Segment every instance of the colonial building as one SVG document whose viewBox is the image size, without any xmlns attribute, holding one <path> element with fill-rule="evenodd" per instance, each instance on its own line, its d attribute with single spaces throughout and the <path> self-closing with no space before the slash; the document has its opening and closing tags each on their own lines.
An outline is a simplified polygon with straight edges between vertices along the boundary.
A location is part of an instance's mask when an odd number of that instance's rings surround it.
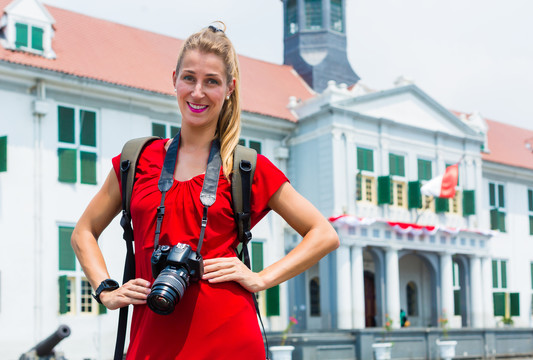
<svg viewBox="0 0 533 360">
<path fill-rule="evenodd" d="M 503 318 L 513 320 L 515 327 L 526 327 L 532 324 L 533 264 L 533 132 L 468 114 L 448 110 L 411 82 L 400 78 L 391 89 L 376 91 L 362 83 L 347 61 L 344 0 L 285 0 L 285 65 L 278 65 L 241 56 L 243 119 L 241 142 L 266 155 L 288 175 L 293 185 L 328 217 L 339 233 L 341 247 L 303 274 L 258 296 L 268 332 L 274 335 L 286 327 L 289 315 L 299 320 L 294 332 L 312 334 L 317 331 L 343 335 L 350 330 L 380 328 L 388 320 L 398 329 L 404 312 L 413 329 L 437 328 L 445 317 L 453 328 L 491 329 L 500 326 Z M 64 323 L 70 326 L 73 334 L 58 346 L 70 359 L 109 358 L 113 350 L 118 314 L 98 307 L 70 246 L 70 235 L 76 221 L 111 169 L 111 159 L 128 139 L 148 135 L 173 136 L 180 127 L 180 118 L 170 79 L 181 40 L 47 6 L 36 0 L 0 0 L 0 239 L 0 347 L 9 359 L 18 356 Z M 253 229 L 252 265 L 255 272 L 280 258 L 301 240 L 276 214 L 271 214 Z M 125 253 L 120 226 L 116 219 L 99 239 L 112 278 L 121 278 Z M 420 186 L 458 162 L 459 180 L 454 199 L 427 198 L 420 193 Z M 356 357 L 353 343 L 346 351 Z"/>
</svg>

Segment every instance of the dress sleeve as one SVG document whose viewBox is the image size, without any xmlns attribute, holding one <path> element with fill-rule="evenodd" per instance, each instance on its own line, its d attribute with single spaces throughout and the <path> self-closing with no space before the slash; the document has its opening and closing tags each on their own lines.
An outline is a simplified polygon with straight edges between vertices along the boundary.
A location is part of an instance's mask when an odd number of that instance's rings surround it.
<svg viewBox="0 0 533 360">
<path fill-rule="evenodd" d="M 280 187 L 285 182 L 289 181 L 283 172 L 278 169 L 272 162 L 262 155 L 258 155 L 252 186 L 251 203 L 251 225 L 252 227 L 258 222 L 271 210 L 268 206 L 268 203 L 271 197 Z"/>
<path fill-rule="evenodd" d="M 121 180 L 120 163 L 121 154 L 118 155 L 112 158 L 112 165 L 119 184 L 120 190 L 122 192 Z"/>
</svg>

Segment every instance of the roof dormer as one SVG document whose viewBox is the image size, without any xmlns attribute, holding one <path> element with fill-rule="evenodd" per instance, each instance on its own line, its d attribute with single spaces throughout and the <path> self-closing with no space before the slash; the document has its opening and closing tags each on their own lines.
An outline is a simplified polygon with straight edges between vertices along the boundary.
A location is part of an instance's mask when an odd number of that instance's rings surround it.
<svg viewBox="0 0 533 360">
<path fill-rule="evenodd" d="M 4 8 L 4 13 L 0 22 L 0 30 L 2 33 L 1 45 L 6 49 L 22 51 L 40 55 L 49 58 L 55 58 L 55 54 L 52 48 L 52 38 L 54 33 L 53 24 L 56 22 L 40 1 L 36 0 L 15 0 Z"/>
</svg>

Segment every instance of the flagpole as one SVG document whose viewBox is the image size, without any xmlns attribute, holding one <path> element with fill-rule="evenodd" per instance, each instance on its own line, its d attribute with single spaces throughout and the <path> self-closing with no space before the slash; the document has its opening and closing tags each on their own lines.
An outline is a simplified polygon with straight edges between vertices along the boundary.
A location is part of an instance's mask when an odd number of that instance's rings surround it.
<svg viewBox="0 0 533 360">
<path fill-rule="evenodd" d="M 417 209 L 417 216 L 415 222 L 415 224 L 417 224 L 420 217 L 422 213 L 429 209 L 430 206 L 432 201 L 434 201 L 434 197 L 432 196 L 430 200 L 430 202 L 429 200 L 419 212 Z"/>
</svg>

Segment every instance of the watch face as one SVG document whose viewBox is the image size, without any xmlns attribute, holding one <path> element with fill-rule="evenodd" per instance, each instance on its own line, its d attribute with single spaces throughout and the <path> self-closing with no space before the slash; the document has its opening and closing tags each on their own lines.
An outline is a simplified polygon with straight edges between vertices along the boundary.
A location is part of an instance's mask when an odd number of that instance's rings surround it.
<svg viewBox="0 0 533 360">
<path fill-rule="evenodd" d="M 120 287 L 118 283 L 114 280 L 110 279 L 105 279 L 103 283 L 104 286 L 103 287 L 104 289 L 108 289 L 112 290 L 116 289 Z"/>
</svg>

